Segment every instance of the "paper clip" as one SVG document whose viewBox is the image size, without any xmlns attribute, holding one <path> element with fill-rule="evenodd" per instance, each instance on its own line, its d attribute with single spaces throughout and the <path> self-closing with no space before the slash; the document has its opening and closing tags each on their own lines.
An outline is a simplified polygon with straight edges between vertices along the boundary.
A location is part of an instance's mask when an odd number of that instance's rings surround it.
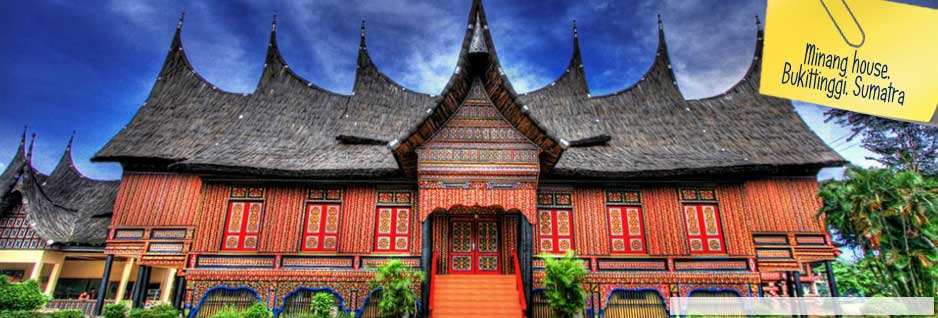
<svg viewBox="0 0 938 318">
<path fill-rule="evenodd" d="M 859 43 L 857 44 L 852 43 L 845 35 L 843 31 L 826 4 L 824 0 L 819 0 L 822 5 L 833 23 L 837 30 L 840 34 L 847 44 L 855 48 L 860 48 L 865 42 L 865 33 L 849 6 L 847 4 L 845 0 L 841 0 L 841 1 L 853 20 L 857 28 L 860 32 L 861 38 Z"/>
</svg>

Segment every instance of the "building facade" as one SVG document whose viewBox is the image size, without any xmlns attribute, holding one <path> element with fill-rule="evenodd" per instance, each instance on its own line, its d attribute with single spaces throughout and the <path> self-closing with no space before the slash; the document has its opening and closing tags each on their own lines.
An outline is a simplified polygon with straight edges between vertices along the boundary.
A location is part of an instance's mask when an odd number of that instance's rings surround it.
<svg viewBox="0 0 938 318">
<path fill-rule="evenodd" d="M 295 74 L 279 53 L 274 22 L 262 75 L 253 94 L 223 92 L 201 77 L 188 62 L 182 46 L 180 21 L 164 64 L 149 97 L 130 123 L 96 154 L 93 161 L 121 163 L 125 171 L 117 191 L 104 254 L 134 261 L 147 273 L 153 269 L 170 270 L 177 286 L 174 301 L 195 317 L 207 316 L 222 304 L 248 305 L 260 300 L 284 318 L 299 308 L 312 292 L 326 291 L 339 297 L 340 309 L 366 315 L 380 293 L 369 287 L 373 266 L 395 259 L 426 272 L 429 280 L 414 289 L 422 315 L 440 313 L 430 301 L 436 279 L 475 274 L 474 279 L 517 274 L 527 315 L 538 316 L 544 263 L 537 255 L 575 251 L 588 270 L 589 311 L 617 317 L 621 308 L 647 301 L 665 311 L 668 298 L 709 292 L 743 296 L 796 294 L 792 286 L 812 281 L 809 264 L 832 260 L 838 253 L 816 212 L 820 205 L 816 175 L 820 168 L 842 165 L 845 161 L 809 130 L 788 101 L 758 94 L 763 33 L 756 27 L 756 52 L 745 76 L 722 95 L 687 101 L 677 88 L 660 20 L 657 51 L 644 77 L 627 89 L 604 96 L 590 95 L 575 27 L 571 62 L 556 81 L 530 93 L 516 94 L 500 63 L 481 2 L 472 2 L 459 59 L 449 83 L 438 96 L 410 91 L 380 72 L 369 56 L 363 27 L 352 95 L 329 92 Z"/>
</svg>

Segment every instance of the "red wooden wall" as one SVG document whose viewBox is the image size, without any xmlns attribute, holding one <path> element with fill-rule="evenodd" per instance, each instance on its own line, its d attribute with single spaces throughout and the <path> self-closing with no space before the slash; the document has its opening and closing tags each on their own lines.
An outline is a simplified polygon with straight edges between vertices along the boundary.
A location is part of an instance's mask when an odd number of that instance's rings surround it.
<svg viewBox="0 0 938 318">
<path fill-rule="evenodd" d="M 138 173 L 128 172 L 123 177 L 120 184 L 114 207 L 112 225 L 149 226 L 182 225 L 191 225 L 196 214 L 202 185 L 198 176 L 160 173 Z"/>
<path fill-rule="evenodd" d="M 791 179 L 774 179 L 750 181 L 745 183 L 746 198 L 754 223 L 754 231 L 763 232 L 823 232 L 822 222 L 815 218 L 815 214 L 820 207 L 822 202 L 816 195 L 819 186 L 814 178 L 793 178 Z"/>
</svg>

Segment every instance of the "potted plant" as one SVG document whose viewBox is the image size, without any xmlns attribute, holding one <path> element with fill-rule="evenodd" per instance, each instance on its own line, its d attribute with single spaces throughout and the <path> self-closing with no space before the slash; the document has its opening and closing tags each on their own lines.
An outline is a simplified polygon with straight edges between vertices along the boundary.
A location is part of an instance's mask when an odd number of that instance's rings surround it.
<svg viewBox="0 0 938 318">
<path fill-rule="evenodd" d="M 416 297 L 412 290 L 412 286 L 415 282 L 420 283 L 424 281 L 424 276 L 422 272 L 414 270 L 407 266 L 401 260 L 391 260 L 376 269 L 375 277 L 371 282 L 372 288 L 380 288 L 380 299 L 378 303 L 379 314 L 383 317 L 410 317 L 416 314 Z"/>
<path fill-rule="evenodd" d="M 548 305 L 557 316 L 563 318 L 569 318 L 574 317 L 583 311 L 585 307 L 586 293 L 583 288 L 586 272 L 583 265 L 583 261 L 577 258 L 574 251 L 569 251 L 562 257 L 557 257 L 550 255 L 539 255 L 545 262 L 545 274 L 543 279 L 544 293 L 548 300 Z"/>
</svg>

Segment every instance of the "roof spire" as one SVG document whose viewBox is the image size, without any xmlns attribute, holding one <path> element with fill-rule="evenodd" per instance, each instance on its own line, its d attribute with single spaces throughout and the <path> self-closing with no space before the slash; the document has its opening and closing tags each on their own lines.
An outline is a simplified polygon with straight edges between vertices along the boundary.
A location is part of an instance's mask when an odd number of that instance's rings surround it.
<svg viewBox="0 0 938 318">
<path fill-rule="evenodd" d="M 185 11 L 182 11 L 179 19 L 177 23 L 177 30 L 183 29 L 182 28 L 184 22 L 185 12 Z"/>
<path fill-rule="evenodd" d="M 27 133 L 27 129 L 28 127 L 24 125 L 24 127 L 22 135 L 21 134 L 20 148 L 23 148 L 25 145 L 26 137 Z"/>
<path fill-rule="evenodd" d="M 277 24 L 277 15 L 278 14 L 274 13 L 272 19 L 272 32 L 276 32 Z"/>
<path fill-rule="evenodd" d="M 31 162 L 33 152 L 33 148 L 35 143 L 36 138 L 36 134 L 34 132 L 31 137 L 31 140 L 28 148 L 27 155 L 27 161 L 30 162 Z"/>
<path fill-rule="evenodd" d="M 657 17 L 657 19 L 659 30 L 663 30 L 663 23 L 662 18 L 660 14 L 658 14 Z"/>
<path fill-rule="evenodd" d="M 573 22 L 573 34 L 574 38 L 577 38 L 578 36 L 577 26 L 576 23 L 576 19 L 574 19 Z"/>
<path fill-rule="evenodd" d="M 66 148 L 66 152 L 70 152 L 72 147 L 73 142 L 76 134 L 76 132 L 74 129 L 73 131 L 70 138 L 69 139 Z"/>
<path fill-rule="evenodd" d="M 360 49 L 362 50 L 366 49 L 366 29 L 365 22 L 364 18 L 361 22 L 360 35 Z"/>
</svg>

